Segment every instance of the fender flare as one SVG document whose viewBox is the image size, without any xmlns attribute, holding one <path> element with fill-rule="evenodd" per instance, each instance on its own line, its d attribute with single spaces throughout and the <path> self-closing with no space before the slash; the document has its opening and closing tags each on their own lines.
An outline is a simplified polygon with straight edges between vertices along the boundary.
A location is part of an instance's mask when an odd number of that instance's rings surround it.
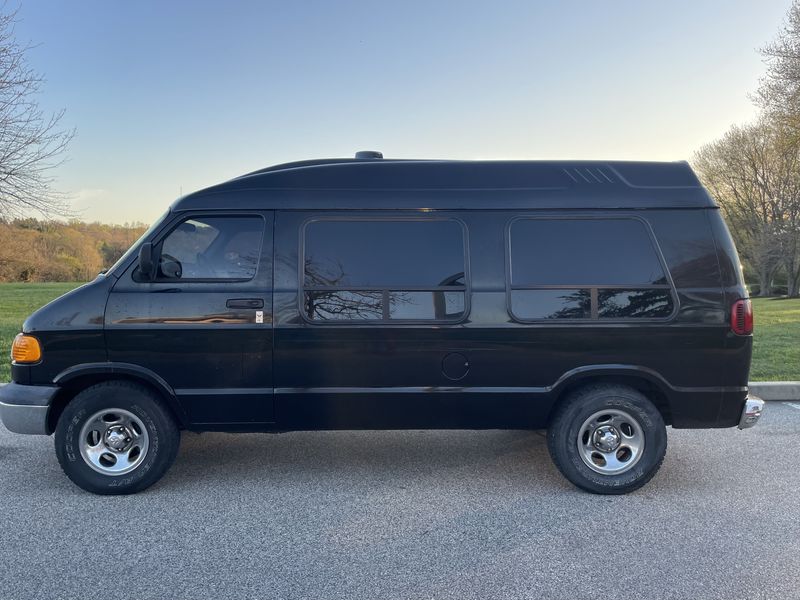
<svg viewBox="0 0 800 600">
<path fill-rule="evenodd" d="M 548 387 L 550 392 L 560 393 L 564 387 L 575 384 L 581 380 L 599 376 L 614 376 L 633 377 L 650 382 L 668 396 L 679 389 L 671 384 L 657 372 L 647 367 L 627 364 L 598 364 L 582 366 L 572 369 L 562 374 L 553 384 Z"/>
<path fill-rule="evenodd" d="M 177 418 L 181 426 L 186 426 L 189 420 L 185 409 L 178 400 L 173 389 L 164 379 L 154 372 L 144 367 L 135 364 L 114 362 L 101 362 L 97 363 L 88 363 L 72 366 L 61 372 L 53 379 L 53 383 L 63 388 L 73 381 L 84 376 L 101 375 L 122 375 L 127 378 L 142 381 L 157 389 L 162 395 L 170 408 Z"/>
<path fill-rule="evenodd" d="M 674 416 L 676 408 L 675 403 L 676 395 L 680 392 L 696 391 L 698 389 L 688 388 L 681 388 L 674 386 L 659 373 L 647 367 L 627 364 L 598 364 L 582 366 L 568 371 L 561 375 L 548 389 L 554 399 L 560 397 L 565 390 L 584 381 L 599 377 L 616 377 L 645 382 L 657 390 L 662 395 L 665 402 L 664 408 L 669 411 L 669 414 Z"/>
</svg>

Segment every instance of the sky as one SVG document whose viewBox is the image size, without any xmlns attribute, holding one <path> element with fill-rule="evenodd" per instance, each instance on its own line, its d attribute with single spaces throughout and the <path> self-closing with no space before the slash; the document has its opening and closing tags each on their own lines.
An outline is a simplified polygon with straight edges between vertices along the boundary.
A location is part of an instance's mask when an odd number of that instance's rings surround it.
<svg viewBox="0 0 800 600">
<path fill-rule="evenodd" d="M 56 188 L 71 195 L 74 210 L 82 219 L 116 223 L 153 221 L 178 196 L 271 164 L 312 158 L 352 156 L 357 150 L 373 149 L 395 158 L 685 160 L 731 126 L 751 120 L 757 112 L 748 95 L 755 90 L 765 67 L 757 50 L 778 33 L 791 0 L 606 0 L 422 1 L 192 1 L 21 0 L 16 31 L 19 41 L 35 44 L 28 54 L 30 65 L 47 79 L 38 101 L 45 111 L 66 110 L 62 125 L 78 132 L 56 174 Z"/>
</svg>

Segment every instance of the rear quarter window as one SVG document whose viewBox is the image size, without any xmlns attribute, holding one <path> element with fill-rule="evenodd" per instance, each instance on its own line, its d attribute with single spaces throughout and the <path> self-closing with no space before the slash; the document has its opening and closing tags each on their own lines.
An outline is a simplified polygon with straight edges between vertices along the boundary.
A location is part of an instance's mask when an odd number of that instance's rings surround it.
<svg viewBox="0 0 800 600">
<path fill-rule="evenodd" d="M 718 217 L 718 210 L 664 211 L 648 211 L 648 221 L 652 227 L 663 255 L 667 264 L 672 281 L 678 290 L 689 289 L 720 289 L 720 268 L 709 218 Z"/>
<path fill-rule="evenodd" d="M 676 303 L 666 268 L 647 225 L 637 218 L 523 218 L 513 220 L 508 229 L 508 259 L 509 311 L 516 320 L 527 321 L 573 320 L 600 321 L 640 319 L 667 319 L 675 312 Z"/>
</svg>

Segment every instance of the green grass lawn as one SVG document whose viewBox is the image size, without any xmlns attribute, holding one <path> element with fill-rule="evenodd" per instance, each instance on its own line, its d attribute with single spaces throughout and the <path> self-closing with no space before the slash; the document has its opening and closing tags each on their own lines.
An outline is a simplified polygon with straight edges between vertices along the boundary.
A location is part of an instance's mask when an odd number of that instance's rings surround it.
<svg viewBox="0 0 800 600">
<path fill-rule="evenodd" d="M 767 299 L 756 298 L 754 302 L 755 320 L 755 341 L 751 380 L 755 381 L 776 380 L 800 380 L 800 299 L 771 298 Z M 25 318 L 37 308 L 80 284 L 76 283 L 46 283 L 12 284 L 0 284 L 0 382 L 10 380 L 10 346 L 14 336 L 18 333 Z"/>
<path fill-rule="evenodd" d="M 800 381 L 800 299 L 774 298 L 757 298 L 753 300 L 755 325 L 754 338 L 754 351 L 750 377 L 750 381 L 770 381 L 785 380 Z"/>
</svg>

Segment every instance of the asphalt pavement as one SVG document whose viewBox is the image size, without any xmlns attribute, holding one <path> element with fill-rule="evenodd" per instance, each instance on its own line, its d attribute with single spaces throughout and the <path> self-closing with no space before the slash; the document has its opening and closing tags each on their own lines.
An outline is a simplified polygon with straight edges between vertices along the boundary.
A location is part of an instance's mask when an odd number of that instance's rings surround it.
<svg viewBox="0 0 800 600">
<path fill-rule="evenodd" d="M 13 435 L 0 426 L 0 599 L 9 600 L 34 598 L 107 599 L 342 598 L 346 599 L 437 598 L 658 599 L 800 599 L 800 402 L 768 404 L 761 422 L 752 430 L 670 430 L 667 456 L 659 475 L 644 488 L 625 497 L 594 496 L 577 490 L 564 480 L 550 462 L 542 433 L 518 431 L 333 432 L 272 434 L 184 434 L 179 459 L 164 479 L 146 492 L 130 497 L 97 497 L 75 488 L 59 469 L 50 438 Z"/>
</svg>

